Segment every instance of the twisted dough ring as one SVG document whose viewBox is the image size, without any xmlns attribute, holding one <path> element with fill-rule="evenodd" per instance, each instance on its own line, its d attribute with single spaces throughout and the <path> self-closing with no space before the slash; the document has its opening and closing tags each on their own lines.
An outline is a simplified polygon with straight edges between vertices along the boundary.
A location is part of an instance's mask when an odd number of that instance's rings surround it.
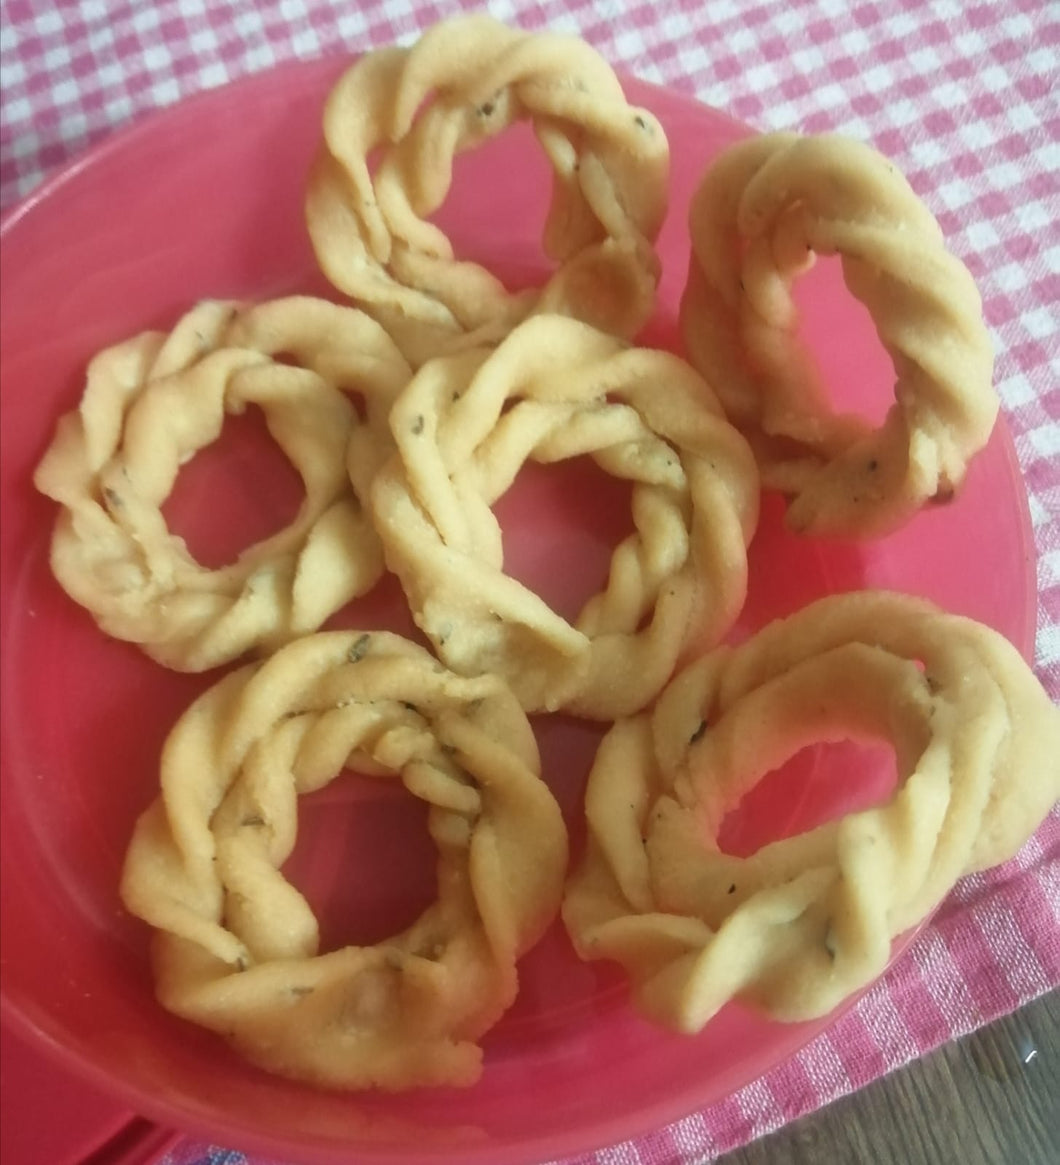
<svg viewBox="0 0 1060 1165">
<path fill-rule="evenodd" d="M 747 999 L 782 1021 L 819 1017 L 884 970 L 893 938 L 928 914 L 961 875 L 999 863 L 1015 853 L 1060 796 L 1060 715 L 1016 650 L 997 633 L 970 620 L 944 614 L 925 602 L 882 591 L 829 597 L 769 627 L 735 649 L 721 648 L 681 673 L 663 693 L 653 713 L 619 723 L 602 744 L 589 781 L 586 804 L 590 836 L 585 861 L 569 886 L 564 917 L 581 957 L 616 959 L 629 971 L 638 1007 L 657 1021 L 686 1032 L 697 1031 L 731 997 Z M 809 743 L 853 736 L 892 741 L 900 782 L 888 803 L 764 847 L 748 859 L 725 855 L 716 842 L 723 817 L 760 778 Z"/>
<path fill-rule="evenodd" d="M 470 680 L 447 673 L 428 652 L 390 633 L 320 632 L 284 647 L 261 666 L 245 666 L 210 689 L 183 715 L 166 742 L 161 767 L 162 794 L 137 823 L 122 875 L 122 897 L 129 909 L 157 929 L 155 959 L 158 996 L 166 1009 L 226 1036 L 244 1056 L 272 1072 L 333 1088 L 473 1084 L 481 1072 L 481 1052 L 474 1042 L 511 1005 L 517 991 L 516 959 L 538 939 L 558 910 L 566 864 L 566 833 L 558 807 L 541 779 L 534 735 L 515 698 L 493 677 Z M 429 830 L 438 850 L 438 899 L 405 931 L 372 947 L 351 946 L 319 955 L 317 923 L 306 901 L 279 873 L 296 840 L 297 796 L 328 784 L 345 765 L 379 777 L 394 778 L 429 805 Z"/>
<path fill-rule="evenodd" d="M 577 39 L 549 33 L 528 34 L 477 14 L 448 20 L 428 31 L 412 49 L 388 48 L 368 53 L 341 78 L 328 99 L 324 117 L 324 141 L 307 189 L 307 222 L 320 265 L 330 281 L 384 323 L 416 363 L 469 343 L 496 342 L 532 309 L 570 314 L 621 335 L 632 336 L 652 313 L 659 266 L 652 244 L 666 212 L 669 149 L 661 126 L 649 112 L 629 106 L 614 72 L 594 50 Z M 454 156 L 528 117 L 555 173 L 552 200 L 544 232 L 544 249 L 560 266 L 543 289 L 512 294 L 484 267 L 454 259 L 451 242 L 429 219 L 449 194 Z M 369 172 L 369 154 L 381 153 L 374 175 Z"/>
<path fill-rule="evenodd" d="M 496 350 L 476 350 L 435 360 L 422 368 L 392 408 L 391 425 L 398 452 L 374 479 L 371 505 L 388 564 L 401 580 L 415 619 L 447 664 L 461 674 L 495 673 L 507 680 L 526 709 L 564 710 L 604 720 L 642 708 L 666 682 L 683 651 L 696 644 L 717 642 L 735 620 L 746 595 L 748 543 L 756 525 L 759 490 L 752 455 L 693 368 L 666 352 L 633 348 L 584 324 L 560 316 L 537 316 L 520 324 Z M 573 626 L 504 571 L 501 530 L 489 506 L 510 486 L 524 461 L 553 462 L 588 453 L 606 472 L 633 482 L 632 511 L 636 531 L 615 548 L 607 588 L 587 602 Z"/>
<path fill-rule="evenodd" d="M 927 501 L 949 499 L 964 477 L 968 461 L 988 440 L 999 407 L 992 385 L 993 356 L 976 286 L 964 265 L 946 250 L 940 227 L 892 164 L 863 144 L 839 137 L 774 134 L 738 143 L 717 158 L 694 195 L 689 217 L 693 251 L 681 312 L 682 328 L 692 361 L 717 389 L 730 418 L 752 440 L 765 486 L 791 495 L 788 524 L 799 531 L 846 536 L 874 536 L 901 525 Z M 895 401 L 881 427 L 874 431 L 855 417 L 833 415 L 815 376 L 811 358 L 799 343 L 791 285 L 817 254 L 840 254 L 846 286 L 868 310 L 896 370 Z"/>
<path fill-rule="evenodd" d="M 64 417 L 35 477 L 36 486 L 63 506 L 52 540 L 51 564 L 59 583 L 111 635 L 138 643 L 154 659 L 177 670 L 199 671 L 230 661 L 254 646 L 268 647 L 315 628 L 351 598 L 368 590 L 383 572 L 381 548 L 359 501 L 387 448 L 386 410 L 412 371 L 381 326 L 358 311 L 296 296 L 239 311 L 233 304 L 206 301 L 184 316 L 170 335 L 150 331 L 100 353 L 90 364 L 80 408 Z M 161 509 L 184 462 L 219 436 L 226 413 L 241 412 L 249 402 L 261 406 L 273 438 L 300 473 L 307 492 L 299 513 L 289 527 L 245 550 L 234 563 L 212 571 L 193 560 L 182 538 L 168 531 Z M 368 423 L 362 425 L 343 388 L 364 393 Z"/>
</svg>

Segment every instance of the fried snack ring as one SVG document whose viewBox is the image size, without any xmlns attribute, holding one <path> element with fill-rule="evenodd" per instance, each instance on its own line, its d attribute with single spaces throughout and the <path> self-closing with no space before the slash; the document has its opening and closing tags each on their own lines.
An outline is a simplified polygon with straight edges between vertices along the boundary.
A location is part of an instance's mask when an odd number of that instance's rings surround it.
<svg viewBox="0 0 1060 1165">
<path fill-rule="evenodd" d="M 698 1031 L 730 998 L 744 999 L 784 1022 L 820 1017 L 885 970 L 893 938 L 924 919 L 960 877 L 1011 857 L 1060 798 L 1060 715 L 1015 648 L 993 630 L 911 598 L 882 591 L 827 597 L 768 627 L 735 649 L 722 648 L 689 667 L 666 688 L 653 713 L 618 723 L 602 744 L 589 780 L 586 804 L 589 834 L 586 857 L 568 888 L 563 915 L 581 958 L 619 960 L 632 978 L 635 1003 L 651 1019 L 684 1032 Z M 747 859 L 726 855 L 716 845 L 722 819 L 760 778 L 810 743 L 854 736 L 890 740 L 897 756 L 898 786 L 887 803 L 763 847 Z"/>
<path fill-rule="evenodd" d="M 993 354 L 977 288 L 965 266 L 945 249 L 941 228 L 893 165 L 866 145 L 843 137 L 773 134 L 737 143 L 717 158 L 694 194 L 689 213 L 692 255 L 681 311 L 682 331 L 693 363 L 716 388 L 731 420 L 751 439 L 765 484 L 790 496 L 787 523 L 797 532 L 870 538 L 902 525 L 927 502 L 949 500 L 965 476 L 968 461 L 989 439 L 999 406 L 992 384 Z M 818 381 L 811 356 L 799 341 L 792 283 L 820 255 L 840 255 L 847 289 L 867 308 L 896 371 L 895 402 L 878 430 L 855 417 L 834 414 Z"/>
<path fill-rule="evenodd" d="M 129 910 L 156 928 L 154 955 L 158 998 L 168 1010 L 225 1036 L 241 1054 L 270 1072 L 328 1087 L 400 1089 L 423 1085 L 471 1085 L 481 1074 L 481 1052 L 474 1042 L 511 1005 L 517 991 L 516 959 L 538 939 L 558 911 L 566 865 L 566 834 L 560 811 L 542 780 L 533 732 L 513 695 L 495 678 L 466 679 L 447 672 L 427 651 L 389 632 L 320 632 L 288 644 L 260 666 L 249 665 L 225 677 L 191 706 L 171 732 L 162 754 L 160 798 L 140 817 L 126 859 L 120 892 Z M 438 899 L 406 930 L 376 945 L 319 953 L 318 925 L 307 902 L 279 871 L 295 845 L 298 796 L 326 785 L 346 766 L 380 778 L 396 779 L 429 805 L 429 829 L 438 851 Z"/>
<path fill-rule="evenodd" d="M 372 486 L 371 506 L 389 566 L 403 586 L 415 619 L 447 665 L 463 675 L 497 673 L 509 683 L 526 710 L 562 710 L 608 720 L 642 708 L 664 684 L 684 651 L 721 639 L 741 610 L 747 586 L 747 547 L 756 525 L 759 493 L 752 453 L 726 420 L 708 387 L 688 364 L 667 352 L 636 348 L 570 318 L 541 315 L 523 322 L 496 350 L 475 350 L 432 361 L 422 368 L 394 405 L 390 421 L 398 453 L 381 469 Z M 604 471 L 631 482 L 634 532 L 614 550 L 607 587 L 588 601 L 572 626 L 522 584 L 504 573 L 501 531 L 490 505 L 508 489 L 526 459 L 549 463 L 587 453 Z"/>
<path fill-rule="evenodd" d="M 569 314 L 624 336 L 632 336 L 652 313 L 660 266 L 652 245 L 665 216 L 668 180 L 668 146 L 661 126 L 650 112 L 629 106 L 614 72 L 596 52 L 578 38 L 515 30 L 481 14 L 450 19 L 433 27 L 410 49 L 391 47 L 369 52 L 345 73 L 328 98 L 323 121 L 323 143 L 308 185 L 306 217 L 318 260 L 327 279 L 382 322 L 416 363 L 469 344 L 498 341 L 532 310 Z M 511 294 L 485 267 L 455 258 L 450 240 L 429 218 L 444 202 L 451 186 L 454 157 L 528 118 L 553 168 L 553 194 L 543 236 L 544 250 L 559 266 L 544 288 Z M 380 154 L 374 174 L 369 171 L 369 155 Z"/>
<path fill-rule="evenodd" d="M 63 505 L 51 546 L 51 567 L 62 587 L 112 636 L 138 643 L 151 658 L 180 671 L 200 671 L 230 661 L 253 647 L 269 648 L 316 627 L 350 599 L 372 587 L 383 571 L 381 548 L 359 501 L 388 447 L 387 409 L 412 372 L 382 327 L 362 313 L 310 298 L 294 297 L 240 310 L 233 304 L 208 300 L 187 313 L 169 335 L 150 331 L 100 353 L 89 365 L 86 390 L 78 409 L 63 418 L 34 478 L 37 488 Z M 261 407 L 273 438 L 301 475 L 307 493 L 296 519 L 285 529 L 245 550 L 234 563 L 213 571 L 195 562 L 182 539 L 168 530 L 161 509 L 184 462 L 219 436 L 226 413 L 240 413 L 250 402 Z M 368 421 L 362 425 L 343 389 L 363 393 Z"/>
</svg>

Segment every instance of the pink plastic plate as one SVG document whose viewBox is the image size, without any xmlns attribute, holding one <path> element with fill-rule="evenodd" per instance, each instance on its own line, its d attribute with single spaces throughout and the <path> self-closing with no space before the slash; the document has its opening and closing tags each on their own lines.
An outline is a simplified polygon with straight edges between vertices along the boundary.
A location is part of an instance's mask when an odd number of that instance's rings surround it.
<svg viewBox="0 0 1060 1165">
<path fill-rule="evenodd" d="M 540 1161 L 584 1151 L 645 1131 L 724 1096 L 789 1056 L 829 1021 L 782 1027 L 730 1006 L 695 1039 L 655 1031 L 630 1011 L 621 977 L 606 966 L 579 963 L 558 924 L 523 962 L 519 1002 L 485 1041 L 488 1062 L 482 1082 L 472 1089 L 389 1096 L 327 1094 L 268 1077 L 240 1062 L 214 1037 L 165 1015 L 153 1001 L 145 928 L 122 912 L 117 893 L 119 870 L 134 819 L 155 794 L 160 745 L 179 712 L 216 677 L 169 674 L 128 645 L 107 640 L 51 579 L 46 556 L 55 508 L 32 490 L 31 475 L 60 414 L 79 400 L 86 361 L 96 350 L 147 327 L 167 327 L 199 297 L 265 297 L 297 289 L 323 291 L 304 232 L 301 205 L 305 174 L 317 140 L 322 101 L 342 63 L 329 61 L 289 67 L 210 93 L 153 118 L 95 151 L 20 207 L 3 227 L 2 476 L 2 929 L 4 1014 L 60 1062 L 140 1113 L 221 1143 L 302 1161 L 510 1163 Z M 1001 425 L 955 503 L 924 514 L 895 537 L 863 547 L 794 539 L 784 533 L 772 498 L 752 548 L 752 584 L 742 632 L 826 592 L 873 585 L 915 592 L 994 625 L 1028 653 L 1033 635 L 1034 571 L 1025 496 L 1008 434 Z M 288 872 L 320 910 L 326 944 L 376 940 L 410 920 L 432 897 L 432 858 L 419 805 L 385 785 L 350 775 L 303 802 L 301 838 Z M 623 491 L 590 467 L 575 465 L 526 473 L 500 505 L 511 569 L 569 613 L 603 581 L 609 549 L 630 526 Z M 242 418 L 185 469 L 166 514 L 204 561 L 219 561 L 286 521 L 299 496 L 293 476 L 252 418 Z M 463 160 L 442 220 L 461 254 L 490 263 L 512 283 L 536 278 L 544 267 L 537 242 L 548 190 L 546 166 L 528 132 L 515 131 Z M 893 775 L 886 754 L 863 753 L 864 785 L 852 793 L 842 780 L 851 748 L 819 748 L 763 783 L 726 825 L 726 845 L 740 853 L 885 794 Z M 673 144 L 673 207 L 661 240 L 663 309 L 649 336 L 676 344 L 673 320 L 687 265 L 684 219 L 689 193 L 706 160 L 745 131 L 724 116 L 680 97 L 633 83 L 630 95 L 659 114 Z M 890 395 L 891 371 L 863 314 L 824 263 L 804 284 L 805 327 L 838 399 L 879 416 Z M 580 797 L 600 729 L 559 718 L 537 722 L 547 774 L 580 845 Z M 340 624 L 410 628 L 396 588 L 384 584 L 372 598 L 341 614 Z"/>
</svg>

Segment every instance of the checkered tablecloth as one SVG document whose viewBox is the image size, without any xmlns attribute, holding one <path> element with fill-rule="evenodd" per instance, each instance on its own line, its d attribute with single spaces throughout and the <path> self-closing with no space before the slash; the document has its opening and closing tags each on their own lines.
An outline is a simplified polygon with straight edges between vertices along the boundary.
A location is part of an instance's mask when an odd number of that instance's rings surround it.
<svg viewBox="0 0 1060 1165">
<path fill-rule="evenodd" d="M 1060 46 L 1060 4 L 1053 0 L 662 0 L 635 4 L 621 0 L 499 0 L 474 6 L 457 0 L 31 0 L 1 0 L 0 202 L 7 207 L 76 155 L 151 109 L 288 59 L 409 39 L 441 17 L 475 6 L 511 22 L 578 33 L 628 72 L 685 91 L 761 129 L 837 130 L 865 139 L 894 158 L 937 215 L 951 245 L 978 280 L 998 349 L 997 384 L 1027 483 L 1039 558 L 1038 671 L 1054 700 L 1060 697 Z M 684 1165 L 705 1160 L 802 1115 L 1060 985 L 1060 813 L 1056 809 L 1035 837 L 1005 868 L 964 880 L 903 959 L 838 1024 L 791 1060 L 723 1102 L 642 1139 L 583 1159 L 598 1164 Z M 169 1156 L 167 1165 L 243 1161 L 242 1155 L 187 1142 Z"/>
</svg>

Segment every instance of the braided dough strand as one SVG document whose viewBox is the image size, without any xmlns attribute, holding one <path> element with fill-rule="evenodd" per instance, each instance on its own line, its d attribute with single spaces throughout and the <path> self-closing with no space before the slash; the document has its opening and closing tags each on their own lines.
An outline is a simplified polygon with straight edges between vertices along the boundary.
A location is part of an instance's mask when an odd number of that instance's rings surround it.
<svg viewBox="0 0 1060 1165">
<path fill-rule="evenodd" d="M 968 269 L 946 250 L 940 227 L 893 165 L 862 143 L 836 136 L 806 137 L 778 133 L 741 142 L 724 152 L 706 173 L 693 198 L 689 216 L 693 253 L 681 312 L 682 330 L 693 362 L 716 388 L 731 419 L 752 440 L 765 484 L 791 496 L 788 524 L 799 531 L 842 536 L 876 536 L 903 524 L 926 502 L 948 500 L 964 478 L 968 461 L 988 440 L 999 406 L 992 385 L 993 355 L 978 293 Z M 819 254 L 841 256 L 846 286 L 867 308 L 896 371 L 895 403 L 876 431 L 855 417 L 834 415 L 817 380 L 811 357 L 799 343 L 792 284 Z"/>
<path fill-rule="evenodd" d="M 527 710 L 564 708 L 579 715 L 607 719 L 641 708 L 664 684 L 682 654 L 696 644 L 719 641 L 744 604 L 747 572 L 746 548 L 757 522 L 758 489 L 752 456 L 694 370 L 671 354 L 635 348 L 571 319 L 541 315 L 523 323 L 495 350 L 477 350 L 433 361 L 421 369 L 394 406 L 390 419 L 398 454 L 380 471 L 372 488 L 372 507 L 389 566 L 399 576 L 416 620 L 447 664 L 462 674 L 495 673 L 505 678 Z M 585 453 L 606 471 L 633 482 L 632 511 L 636 530 L 614 550 L 608 583 L 571 625 L 504 570 L 501 532 L 490 506 L 510 485 L 527 458 L 546 464 Z"/>
<path fill-rule="evenodd" d="M 628 106 L 614 72 L 594 50 L 576 38 L 511 29 L 484 15 L 452 18 L 428 31 L 411 49 L 388 48 L 369 53 L 344 74 L 329 97 L 324 115 L 324 141 L 309 182 L 305 215 L 319 262 L 329 280 L 382 321 L 417 364 L 445 351 L 498 340 L 534 309 L 573 315 L 621 335 L 632 336 L 652 313 L 659 266 L 652 244 L 665 216 L 669 151 L 661 126 L 649 112 Z M 445 201 L 452 182 L 454 157 L 528 118 L 553 168 L 553 192 L 543 237 L 545 253 L 560 266 L 544 288 L 511 293 L 483 266 L 455 259 L 449 238 L 428 219 Z M 378 164 L 370 171 L 369 157 L 378 154 Z"/>
<path fill-rule="evenodd" d="M 196 701 L 175 726 L 163 750 L 160 797 L 138 821 L 126 860 L 121 892 L 128 909 L 156 928 L 155 961 L 159 999 L 169 1010 L 224 1035 L 242 1054 L 269 1071 L 329 1087 L 391 1089 L 475 1082 L 482 1069 L 477 1040 L 512 1003 L 517 990 L 516 960 L 538 939 L 558 909 L 566 863 L 566 834 L 558 807 L 541 779 L 534 734 L 513 696 L 492 676 L 468 681 L 446 671 L 426 651 L 390 633 L 328 632 L 302 638 L 277 652 L 265 664 L 233 672 Z M 438 851 L 438 899 L 407 930 L 377 944 L 319 953 L 318 924 L 307 902 L 279 871 L 294 847 L 299 796 L 327 785 L 346 765 L 384 780 L 399 779 L 408 791 L 429 804 L 429 830 Z"/>
<path fill-rule="evenodd" d="M 412 372 L 382 327 L 359 312 L 300 296 L 243 309 L 210 300 L 189 311 L 168 335 L 151 331 L 100 353 L 90 364 L 80 407 L 60 420 L 54 440 L 35 473 L 36 487 L 63 506 L 52 540 L 51 565 L 60 584 L 110 635 L 140 644 L 153 659 L 181 671 L 200 671 L 230 661 L 253 647 L 269 648 L 316 627 L 351 598 L 368 590 L 383 573 L 382 550 L 359 501 L 388 449 L 387 409 Z M 286 528 L 245 550 L 235 562 L 214 571 L 193 560 L 182 538 L 169 531 L 161 510 L 185 461 L 219 437 L 226 414 L 241 413 L 250 403 L 262 408 L 271 435 L 301 475 L 307 493 L 296 519 Z M 368 423 L 361 424 L 345 392 L 363 393 Z"/>
<path fill-rule="evenodd" d="M 991 629 L 904 596 L 877 591 L 827 597 L 761 631 L 736 649 L 721 648 L 685 670 L 665 689 L 652 713 L 619 722 L 603 743 L 590 777 L 586 801 L 589 837 L 585 859 L 569 885 L 563 915 L 581 957 L 617 959 L 631 975 L 636 1003 L 649 1017 L 681 1031 L 697 1031 L 732 997 L 749 1001 L 781 1021 L 820 1017 L 885 970 L 893 938 L 922 920 L 962 876 L 1011 858 L 1060 796 L 1060 715 L 1016 649 Z M 852 738 L 888 741 L 895 750 L 899 785 L 886 803 L 763 847 L 748 858 L 722 853 L 716 840 L 725 815 L 765 775 L 811 743 Z"/>
</svg>

